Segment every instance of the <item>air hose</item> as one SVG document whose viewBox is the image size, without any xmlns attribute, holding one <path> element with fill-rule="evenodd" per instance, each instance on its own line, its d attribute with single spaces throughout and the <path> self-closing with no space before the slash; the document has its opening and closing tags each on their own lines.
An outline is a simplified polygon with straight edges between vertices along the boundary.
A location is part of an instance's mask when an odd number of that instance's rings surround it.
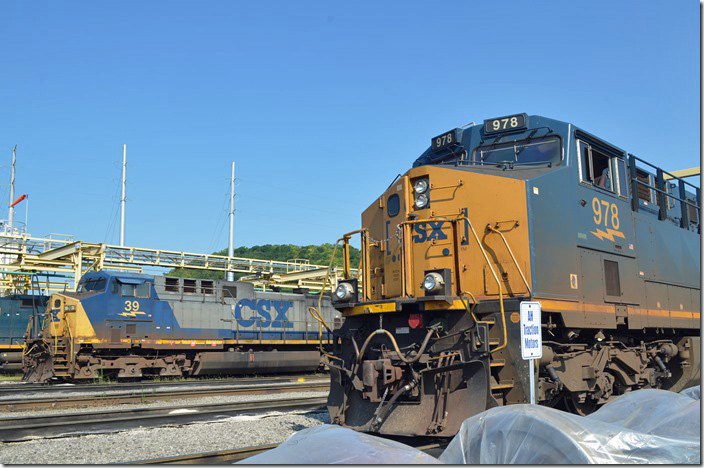
<svg viewBox="0 0 704 468">
<path fill-rule="evenodd" d="M 412 358 L 408 359 L 402 354 L 394 337 L 390 332 L 384 329 L 377 329 L 368 336 L 363 345 L 357 357 L 358 362 L 362 361 L 365 351 L 374 335 L 381 334 L 386 334 L 390 339 L 395 350 L 398 355 L 400 360 L 407 364 L 413 363 L 419 360 L 421 356 L 424 352 L 427 346 L 434 329 L 430 328 L 428 331 L 417 354 Z"/>
<path fill-rule="evenodd" d="M 393 405 L 400 396 L 416 387 L 418 382 L 412 380 L 410 383 L 405 385 L 395 392 L 389 401 L 381 410 L 374 420 L 372 422 L 371 427 L 376 426 L 382 422 L 384 416 Z"/>
</svg>

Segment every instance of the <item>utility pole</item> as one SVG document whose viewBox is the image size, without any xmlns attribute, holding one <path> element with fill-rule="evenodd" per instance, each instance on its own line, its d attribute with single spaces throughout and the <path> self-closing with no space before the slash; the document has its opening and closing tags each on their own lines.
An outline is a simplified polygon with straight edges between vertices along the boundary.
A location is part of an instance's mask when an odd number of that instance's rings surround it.
<svg viewBox="0 0 704 468">
<path fill-rule="evenodd" d="M 15 170 L 16 160 L 16 145 L 14 145 L 12 153 L 11 178 L 10 185 L 9 204 L 11 205 L 14 201 Z M 14 218 L 14 207 L 10 206 L 8 216 L 8 227 L 11 235 L 12 234 L 12 230 Z"/>
<path fill-rule="evenodd" d="M 120 236 L 120 246 L 124 246 L 125 238 L 125 213 L 126 191 L 126 144 L 123 144 L 123 152 L 122 175 L 122 184 L 121 207 L 121 213 Z"/>
<path fill-rule="evenodd" d="M 234 198 L 235 194 L 234 190 L 235 170 L 235 161 L 232 162 L 231 183 L 230 205 L 229 220 L 229 236 L 228 257 L 232 257 L 234 253 Z M 228 271 L 227 274 L 227 281 L 234 281 L 234 272 Z"/>
</svg>

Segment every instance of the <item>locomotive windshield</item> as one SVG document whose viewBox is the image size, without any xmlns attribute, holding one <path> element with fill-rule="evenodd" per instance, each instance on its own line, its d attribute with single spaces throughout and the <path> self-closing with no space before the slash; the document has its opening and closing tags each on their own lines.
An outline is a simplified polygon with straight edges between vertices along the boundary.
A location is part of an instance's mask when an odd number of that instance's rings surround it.
<svg viewBox="0 0 704 468">
<path fill-rule="evenodd" d="M 104 291 L 106 286 L 107 282 L 105 278 L 100 278 L 96 279 L 92 279 L 85 281 L 80 282 L 76 293 L 83 293 L 100 291 Z"/>
<path fill-rule="evenodd" d="M 555 137 L 517 141 L 493 145 L 480 147 L 475 150 L 475 163 L 482 164 L 526 164 L 528 165 L 546 163 L 555 163 L 561 160 L 561 147 L 559 138 Z"/>
</svg>

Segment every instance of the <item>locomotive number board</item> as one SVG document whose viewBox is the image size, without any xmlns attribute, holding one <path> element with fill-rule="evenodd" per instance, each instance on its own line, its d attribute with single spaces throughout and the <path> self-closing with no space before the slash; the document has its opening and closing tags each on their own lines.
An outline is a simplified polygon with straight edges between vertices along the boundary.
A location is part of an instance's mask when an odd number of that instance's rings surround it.
<svg viewBox="0 0 704 468">
<path fill-rule="evenodd" d="M 435 137 L 431 139 L 431 149 L 434 151 L 448 146 L 453 143 L 457 143 L 456 133 L 455 129 L 445 133 L 441 135 Z"/>
<path fill-rule="evenodd" d="M 526 127 L 527 118 L 527 114 L 517 114 L 504 117 L 489 119 L 484 121 L 484 133 L 496 133 L 505 131 L 509 131 Z"/>
</svg>

